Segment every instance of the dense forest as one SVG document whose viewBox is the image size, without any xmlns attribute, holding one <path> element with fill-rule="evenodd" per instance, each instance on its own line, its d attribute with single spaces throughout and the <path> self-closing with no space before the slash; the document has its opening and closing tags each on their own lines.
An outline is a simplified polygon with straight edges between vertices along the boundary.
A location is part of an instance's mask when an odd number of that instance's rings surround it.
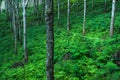
<svg viewBox="0 0 120 80">
<path fill-rule="evenodd" d="M 120 22 L 120 0 L 0 0 L 0 80 L 120 80 Z M 4 2 L 5 8 L 2 7 Z"/>
</svg>

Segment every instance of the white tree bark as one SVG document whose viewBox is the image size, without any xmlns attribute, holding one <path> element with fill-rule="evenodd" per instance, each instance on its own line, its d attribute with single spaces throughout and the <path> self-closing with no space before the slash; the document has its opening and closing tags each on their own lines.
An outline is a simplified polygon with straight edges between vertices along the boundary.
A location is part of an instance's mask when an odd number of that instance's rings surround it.
<svg viewBox="0 0 120 80">
<path fill-rule="evenodd" d="M 84 0 L 84 10 L 83 23 L 83 35 L 85 35 L 86 25 L 86 0 Z"/>
<path fill-rule="evenodd" d="M 26 7 L 28 3 L 28 0 L 25 2 L 25 0 L 22 0 L 23 4 L 22 3 L 23 11 L 23 41 L 24 53 L 24 61 L 27 62 L 28 61 L 27 48 L 26 41 L 27 43 L 26 38 L 27 40 L 26 35 Z"/>
<path fill-rule="evenodd" d="M 68 5 L 67 18 L 67 29 L 69 32 L 70 28 L 70 0 L 68 0 Z"/>
<path fill-rule="evenodd" d="M 113 35 L 113 30 L 114 24 L 115 14 L 115 10 L 116 0 L 113 0 L 112 3 L 112 8 L 111 17 L 110 30 L 110 37 L 114 36 Z"/>
</svg>

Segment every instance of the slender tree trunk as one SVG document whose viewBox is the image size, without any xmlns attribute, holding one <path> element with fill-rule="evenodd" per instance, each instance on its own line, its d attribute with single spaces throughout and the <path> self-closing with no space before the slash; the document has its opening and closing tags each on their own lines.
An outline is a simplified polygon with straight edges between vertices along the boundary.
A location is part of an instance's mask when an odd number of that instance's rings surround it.
<svg viewBox="0 0 120 80">
<path fill-rule="evenodd" d="M 6 0 L 5 2 L 6 14 L 6 21 L 9 21 L 10 17 L 9 16 L 9 11 L 8 7 L 10 6 L 10 0 Z"/>
<path fill-rule="evenodd" d="M 106 12 L 107 5 L 106 1 L 107 3 L 107 0 L 105 0 L 105 5 L 104 9 Z"/>
<path fill-rule="evenodd" d="M 79 0 L 77 0 L 77 15 L 79 15 Z"/>
<path fill-rule="evenodd" d="M 28 61 L 27 48 L 26 43 L 27 45 L 26 41 L 27 43 L 26 38 L 26 9 L 25 0 L 21 0 L 23 1 L 23 6 L 22 4 L 23 10 L 23 41 L 24 53 L 24 61 L 27 62 Z"/>
<path fill-rule="evenodd" d="M 115 12 L 115 8 L 116 0 L 113 0 L 112 3 L 112 8 L 111 17 L 110 30 L 110 37 L 114 36 L 113 35 L 113 30 L 114 24 Z"/>
<path fill-rule="evenodd" d="M 86 0 L 84 0 L 84 13 L 83 26 L 83 35 L 85 35 L 86 25 Z"/>
<path fill-rule="evenodd" d="M 1 2 L 3 1 L 0 1 L 0 14 L 2 13 L 1 9 L 2 11 L 1 6 Z"/>
<path fill-rule="evenodd" d="M 16 16 L 18 29 L 17 28 L 18 34 L 18 39 L 21 43 L 21 28 L 20 23 L 19 10 L 19 2 L 16 2 Z"/>
<path fill-rule="evenodd" d="M 68 0 L 68 5 L 67 18 L 67 29 L 69 32 L 70 28 L 70 0 Z"/>
<path fill-rule="evenodd" d="M 58 27 L 60 24 L 60 0 L 58 0 Z"/>
<path fill-rule="evenodd" d="M 92 10 L 94 10 L 94 0 L 92 0 Z"/>
<path fill-rule="evenodd" d="M 11 3 L 12 7 L 12 13 L 13 11 L 12 20 L 13 25 L 14 37 L 14 51 L 16 55 L 17 53 L 17 30 L 16 25 L 15 12 L 14 5 L 15 5 L 13 1 L 13 0 L 12 1 L 12 5 Z"/>
<path fill-rule="evenodd" d="M 34 0 L 34 13 L 37 17 L 38 24 L 40 24 L 40 20 L 39 11 L 39 7 L 38 9 L 39 5 L 39 0 Z"/>
<path fill-rule="evenodd" d="M 43 23 L 44 23 L 45 13 L 45 0 L 42 0 L 42 20 L 41 18 L 42 22 Z"/>
<path fill-rule="evenodd" d="M 54 27 L 53 23 L 54 23 L 53 8 L 53 0 L 46 0 L 46 6 L 45 13 L 45 17 L 47 29 L 46 31 L 47 35 L 47 40 L 46 38 L 47 46 L 46 44 L 47 48 L 47 53 L 46 66 L 46 70 L 47 80 L 54 80 L 54 30 L 53 25 Z"/>
</svg>

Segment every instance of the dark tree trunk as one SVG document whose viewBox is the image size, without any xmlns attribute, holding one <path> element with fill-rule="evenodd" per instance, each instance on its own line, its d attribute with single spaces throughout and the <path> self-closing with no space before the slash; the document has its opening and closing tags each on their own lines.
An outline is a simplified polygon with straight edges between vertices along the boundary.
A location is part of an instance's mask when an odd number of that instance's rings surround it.
<svg viewBox="0 0 120 80">
<path fill-rule="evenodd" d="M 79 15 L 79 0 L 77 0 L 77 15 Z"/>
<path fill-rule="evenodd" d="M 54 24 L 53 26 L 54 19 L 53 21 L 54 18 L 53 13 L 53 0 L 46 0 L 46 4 L 45 15 L 46 24 L 47 30 L 46 29 L 47 36 L 47 40 L 46 38 L 47 46 L 46 44 L 47 48 L 47 53 L 46 66 L 46 70 L 47 80 L 54 80 L 54 26 L 53 28 Z"/>
<path fill-rule="evenodd" d="M 6 21 L 11 21 L 12 24 L 12 13 L 13 15 L 12 10 L 12 0 L 7 0 L 5 1 L 6 13 Z"/>
<path fill-rule="evenodd" d="M 34 0 L 34 13 L 36 17 L 37 15 L 37 19 L 39 25 L 40 24 L 40 20 L 39 11 L 39 0 Z"/>
<path fill-rule="evenodd" d="M 42 18 L 41 19 L 42 23 L 44 23 L 45 13 L 45 0 L 42 0 Z"/>
<path fill-rule="evenodd" d="M 19 2 L 16 2 L 16 23 L 18 27 L 17 29 L 18 39 L 20 42 L 21 43 L 22 43 L 21 36 L 21 28 L 20 21 L 19 8 Z"/>
<path fill-rule="evenodd" d="M 60 0 L 58 0 L 58 27 L 60 24 Z"/>
<path fill-rule="evenodd" d="M 105 5 L 104 10 L 106 13 L 107 5 L 107 0 L 105 0 L 105 4 L 104 7 Z"/>
<path fill-rule="evenodd" d="M 94 10 L 94 0 L 92 0 L 92 10 Z"/>
</svg>

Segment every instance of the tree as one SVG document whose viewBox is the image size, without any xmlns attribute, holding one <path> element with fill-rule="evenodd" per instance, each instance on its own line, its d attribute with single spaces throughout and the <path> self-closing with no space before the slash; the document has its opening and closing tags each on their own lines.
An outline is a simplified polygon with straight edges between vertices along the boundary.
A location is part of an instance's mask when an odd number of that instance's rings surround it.
<svg viewBox="0 0 120 80">
<path fill-rule="evenodd" d="M 105 6 L 104 4 L 105 8 L 105 12 L 106 11 L 107 3 L 106 5 L 107 0 L 105 0 Z"/>
<path fill-rule="evenodd" d="M 40 20 L 39 11 L 39 0 L 34 0 L 34 13 L 37 17 L 38 24 L 40 24 Z"/>
<path fill-rule="evenodd" d="M 26 41 L 26 7 L 28 3 L 29 0 L 27 0 L 25 3 L 25 0 L 22 0 L 23 5 L 22 3 L 23 13 L 23 41 L 24 53 L 24 61 L 27 62 L 28 60 L 27 50 Z"/>
<path fill-rule="evenodd" d="M 2 1 L 0 0 L 0 14 L 2 13 L 1 9 L 2 11 L 1 6 Z"/>
<path fill-rule="evenodd" d="M 19 2 L 17 1 L 15 1 L 15 5 L 16 17 L 16 25 L 19 27 L 17 29 L 18 39 L 22 45 L 21 34 L 21 29 L 20 20 L 20 16 L 19 11 L 20 13 L 19 7 L 20 9 Z"/>
<path fill-rule="evenodd" d="M 54 19 L 53 12 L 53 0 L 46 0 L 45 4 L 46 2 L 45 12 L 45 16 L 47 31 L 46 29 L 47 36 L 46 40 L 47 44 L 46 47 L 47 45 L 47 53 L 46 66 L 46 70 L 47 80 L 54 80 L 54 30 L 53 25 L 54 27 L 53 23 Z"/>
<path fill-rule="evenodd" d="M 94 9 L 94 0 L 92 0 L 92 9 Z"/>
<path fill-rule="evenodd" d="M 13 0 L 11 0 L 12 12 L 13 12 L 12 17 L 13 28 L 14 34 L 14 44 L 15 52 L 17 55 L 17 31 L 16 24 L 15 11 L 15 6 L 14 8 L 15 4 Z"/>
<path fill-rule="evenodd" d="M 67 18 L 67 29 L 69 32 L 70 28 L 70 0 L 68 0 L 68 5 Z"/>
<path fill-rule="evenodd" d="M 83 18 L 84 16 L 83 21 L 83 35 L 85 35 L 86 22 L 86 0 L 84 0 L 84 14 Z"/>
<path fill-rule="evenodd" d="M 45 15 L 46 24 L 47 30 L 46 29 L 47 37 L 46 41 L 47 43 L 47 55 L 46 66 L 46 70 L 47 80 L 54 80 L 54 60 L 53 62 L 54 58 L 54 32 L 53 28 L 54 30 L 53 25 L 54 20 L 52 19 L 54 19 L 53 10 L 53 0 L 46 0 Z"/>
<path fill-rule="evenodd" d="M 112 3 L 112 8 L 111 17 L 110 30 L 110 37 L 114 36 L 113 35 L 113 30 L 114 24 L 115 12 L 115 8 L 116 0 L 113 0 Z"/>
<path fill-rule="evenodd" d="M 12 0 L 5 0 L 5 4 L 6 12 L 6 21 L 11 21 L 12 24 L 12 12 L 13 14 L 12 10 Z M 11 8 L 9 8 L 10 6 Z"/>
<path fill-rule="evenodd" d="M 43 24 L 44 22 L 45 15 L 44 17 L 45 13 L 45 0 L 42 0 L 42 20 L 41 18 L 42 22 Z"/>
<path fill-rule="evenodd" d="M 77 0 L 77 15 L 79 15 L 79 0 Z"/>
<path fill-rule="evenodd" d="M 58 2 L 58 27 L 60 23 L 60 0 L 58 0 L 57 4 Z"/>
</svg>

